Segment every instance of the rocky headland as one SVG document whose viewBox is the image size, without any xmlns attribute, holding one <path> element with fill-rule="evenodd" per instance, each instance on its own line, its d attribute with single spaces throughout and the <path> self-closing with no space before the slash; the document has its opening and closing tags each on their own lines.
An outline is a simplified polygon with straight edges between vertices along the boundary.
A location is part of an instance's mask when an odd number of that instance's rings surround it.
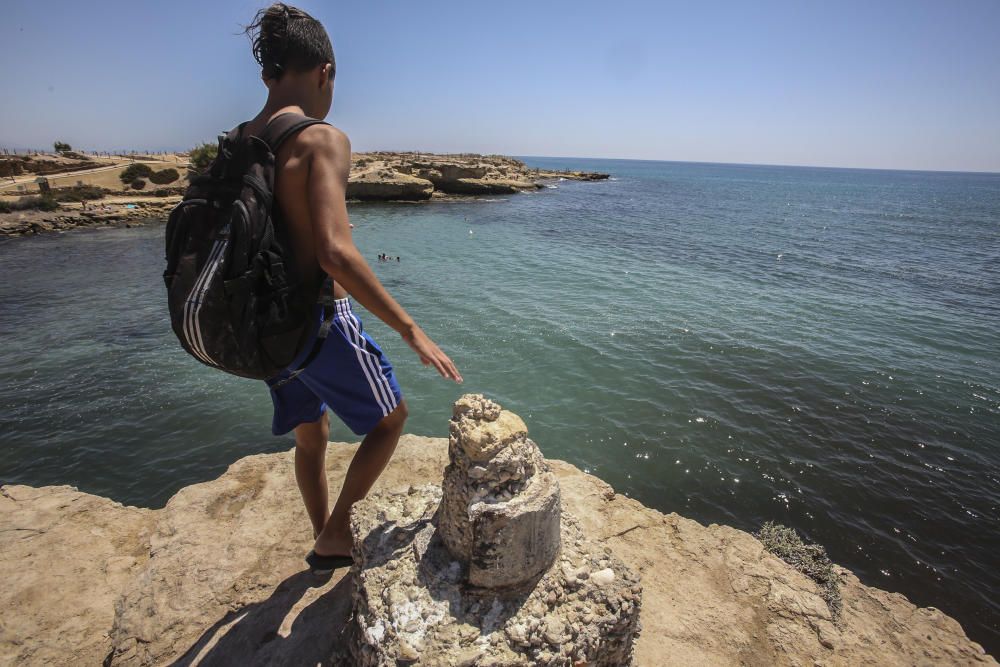
<svg viewBox="0 0 1000 667">
<path fill-rule="evenodd" d="M 840 605 L 833 610 L 820 585 L 771 553 L 753 536 L 726 526 L 708 525 L 648 508 L 566 462 L 543 459 L 519 419 L 476 397 L 465 397 L 450 421 L 451 439 L 405 436 L 372 493 L 352 511 L 356 565 L 323 577 L 308 572 L 301 559 L 311 545 L 311 530 L 295 485 L 293 452 L 250 456 L 236 462 L 218 479 L 182 488 L 159 510 L 130 507 L 68 487 L 0 486 L 0 665 L 306 665 L 366 664 L 438 665 L 625 664 L 630 651 L 636 665 L 997 665 L 953 620 L 935 608 L 918 608 L 901 595 L 862 585 L 851 572 L 835 566 Z M 357 445 L 332 442 L 326 461 L 332 490 L 338 488 Z M 521 546 L 497 551 L 498 542 Z"/>
<path fill-rule="evenodd" d="M 179 200 L 184 188 L 184 179 L 160 187 L 143 176 L 125 184 L 118 176 L 132 164 L 148 164 L 153 169 L 187 169 L 186 154 L 172 154 L 165 158 L 114 162 L 70 153 L 50 156 L 0 157 L 0 171 L 10 174 L 10 181 L 0 183 L 0 236 L 17 236 L 67 230 L 79 227 L 137 225 L 149 220 L 162 220 Z M 559 179 L 588 181 L 608 179 L 608 174 L 582 171 L 555 171 L 530 168 L 520 160 L 498 155 L 417 153 L 413 152 L 353 153 L 347 196 L 349 201 L 410 202 L 450 200 L 493 195 L 505 195 L 538 190 Z M 49 210 L 26 207 L 27 200 L 39 194 L 38 176 L 47 178 L 54 198 L 80 187 L 98 188 L 104 195 L 92 201 L 59 201 Z M 136 190 L 136 182 L 143 184 Z"/>
<path fill-rule="evenodd" d="M 383 200 L 408 201 L 487 195 L 504 195 L 536 190 L 555 180 L 605 180 L 609 174 L 580 171 L 555 171 L 534 169 L 517 159 L 499 155 L 457 154 L 447 155 L 407 152 L 354 153 L 347 195 L 348 199 L 362 201 Z"/>
</svg>

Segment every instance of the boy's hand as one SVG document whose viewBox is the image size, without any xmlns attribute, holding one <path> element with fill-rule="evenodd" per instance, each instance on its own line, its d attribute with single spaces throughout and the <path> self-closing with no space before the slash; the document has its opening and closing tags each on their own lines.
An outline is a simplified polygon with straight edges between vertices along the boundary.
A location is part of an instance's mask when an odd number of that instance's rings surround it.
<svg viewBox="0 0 1000 667">
<path fill-rule="evenodd" d="M 416 353 L 424 365 L 433 365 L 442 376 L 462 384 L 463 379 L 452 361 L 416 324 L 412 328 L 408 333 L 402 334 L 403 339 Z"/>
</svg>

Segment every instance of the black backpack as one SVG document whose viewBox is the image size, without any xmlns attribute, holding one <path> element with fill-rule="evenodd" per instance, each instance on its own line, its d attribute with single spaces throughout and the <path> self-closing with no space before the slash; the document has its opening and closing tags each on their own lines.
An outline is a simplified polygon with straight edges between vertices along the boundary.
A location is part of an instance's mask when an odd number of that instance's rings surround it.
<svg viewBox="0 0 1000 667">
<path fill-rule="evenodd" d="M 274 117 L 260 137 L 243 135 L 244 123 L 219 138 L 218 155 L 206 172 L 193 178 L 181 202 L 170 213 L 166 229 L 166 269 L 164 273 L 172 327 L 184 349 L 202 363 L 242 377 L 267 380 L 289 366 L 301 352 L 314 326 L 313 310 L 322 284 L 303 285 L 296 263 L 287 228 L 279 221 L 280 213 L 274 202 L 275 156 L 283 141 L 301 129 L 323 122 L 290 112 Z M 319 340 L 301 367 L 315 355 Z"/>
</svg>

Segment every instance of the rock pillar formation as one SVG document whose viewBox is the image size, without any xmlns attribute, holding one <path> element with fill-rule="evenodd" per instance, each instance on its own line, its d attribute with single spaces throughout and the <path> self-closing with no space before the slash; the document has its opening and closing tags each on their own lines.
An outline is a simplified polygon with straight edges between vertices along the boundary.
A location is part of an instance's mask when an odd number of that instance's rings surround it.
<svg viewBox="0 0 1000 667">
<path fill-rule="evenodd" d="M 438 531 L 446 547 L 467 570 L 467 582 L 473 586 L 492 589 L 513 589 L 533 583 L 554 562 L 560 547 L 560 491 L 555 475 L 549 471 L 536 444 L 527 438 L 527 427 L 519 417 L 480 395 L 466 395 L 455 403 L 450 428 L 449 451 L 451 463 L 445 470 Z"/>
<path fill-rule="evenodd" d="M 465 395 L 455 403 L 450 428 L 449 462 L 442 483 L 375 493 L 354 505 L 350 514 L 354 545 L 352 628 L 343 653 L 333 656 L 333 663 L 355 667 L 385 667 L 403 665 L 486 667 L 521 667 L 586 665 L 590 667 L 620 667 L 630 665 L 638 629 L 642 589 L 636 576 L 604 546 L 586 540 L 575 518 L 561 509 L 559 484 L 519 417 L 480 395 Z"/>
</svg>

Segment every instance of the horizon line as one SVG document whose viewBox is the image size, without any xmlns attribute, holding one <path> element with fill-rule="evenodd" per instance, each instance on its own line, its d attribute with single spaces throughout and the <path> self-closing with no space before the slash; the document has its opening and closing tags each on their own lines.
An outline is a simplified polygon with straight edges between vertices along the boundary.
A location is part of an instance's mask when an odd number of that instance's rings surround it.
<svg viewBox="0 0 1000 667">
<path fill-rule="evenodd" d="M 569 156 L 517 154 L 511 154 L 517 158 L 542 158 L 627 161 L 642 162 L 658 162 L 680 164 L 692 164 L 722 166 L 779 167 L 784 168 L 829 169 L 859 171 L 877 171 L 900 172 L 957 174 L 986 175 L 1000 175 L 1000 171 L 957 169 L 931 169 L 909 168 L 879 167 L 859 167 L 801 164 L 741 162 L 725 162 L 702 160 L 678 160 L 639 158 Z"/>
</svg>

